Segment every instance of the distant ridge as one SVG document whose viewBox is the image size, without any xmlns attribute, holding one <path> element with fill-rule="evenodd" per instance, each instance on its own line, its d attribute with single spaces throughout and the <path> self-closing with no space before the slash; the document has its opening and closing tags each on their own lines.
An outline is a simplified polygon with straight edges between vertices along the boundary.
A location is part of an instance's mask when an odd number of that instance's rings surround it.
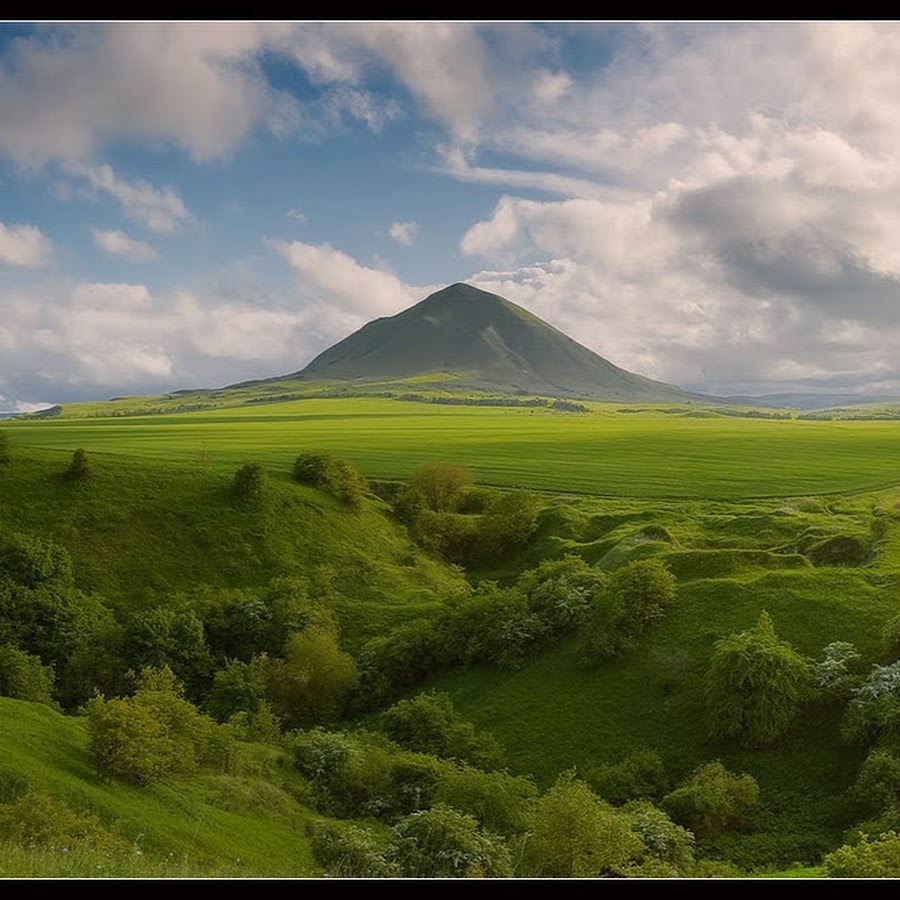
<svg viewBox="0 0 900 900">
<path fill-rule="evenodd" d="M 392 381 L 413 378 L 422 379 L 422 386 L 556 397 L 624 401 L 661 401 L 681 403 L 714 398 L 685 392 L 675 386 L 645 378 L 621 369 L 519 306 L 499 296 L 460 282 L 437 292 L 394 316 L 375 319 L 319 355 L 301 371 L 278 379 L 335 380 L 359 383 Z"/>
</svg>

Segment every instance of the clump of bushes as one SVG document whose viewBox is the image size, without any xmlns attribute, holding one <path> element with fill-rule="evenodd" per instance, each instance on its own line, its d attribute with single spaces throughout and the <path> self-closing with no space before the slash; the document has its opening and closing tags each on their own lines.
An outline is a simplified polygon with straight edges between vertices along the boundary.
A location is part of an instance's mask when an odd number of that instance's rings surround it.
<svg viewBox="0 0 900 900">
<path fill-rule="evenodd" d="M 900 878 L 900 834 L 894 831 L 890 831 L 874 839 L 863 834 L 856 845 L 844 845 L 825 857 L 823 863 L 829 877 L 838 878 Z"/>
<path fill-rule="evenodd" d="M 657 752 L 650 750 L 642 750 L 628 756 L 618 763 L 585 769 L 585 778 L 594 790 L 603 798 L 616 805 L 622 805 L 630 801 L 643 800 L 655 800 L 664 794 L 669 784 L 663 761 Z"/>
<path fill-rule="evenodd" d="M 0 650 L 0 696 L 54 706 L 53 693 L 55 674 L 52 668 L 43 664 L 40 658 L 8 645 L 1 645 Z"/>
<path fill-rule="evenodd" d="M 7 433 L 1 430 L 0 431 L 0 465 L 10 463 L 12 460 L 12 443 Z"/>
<path fill-rule="evenodd" d="M 300 483 L 329 492 L 352 509 L 357 510 L 362 508 L 368 486 L 364 478 L 348 461 L 324 452 L 303 452 L 296 458 L 293 469 L 294 478 Z"/>
</svg>

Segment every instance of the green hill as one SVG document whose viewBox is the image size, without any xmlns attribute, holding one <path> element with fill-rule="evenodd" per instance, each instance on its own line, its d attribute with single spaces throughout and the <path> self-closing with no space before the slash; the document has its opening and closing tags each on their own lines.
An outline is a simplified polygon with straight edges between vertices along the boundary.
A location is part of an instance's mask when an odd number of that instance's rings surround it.
<svg viewBox="0 0 900 900">
<path fill-rule="evenodd" d="M 499 296 L 459 282 L 437 292 L 395 316 L 374 320 L 315 358 L 305 369 L 285 379 L 379 382 L 422 376 L 420 387 L 451 383 L 454 390 L 476 390 L 522 394 L 624 401 L 635 400 L 685 402 L 692 397 L 679 389 L 620 369 L 529 312 Z"/>
</svg>

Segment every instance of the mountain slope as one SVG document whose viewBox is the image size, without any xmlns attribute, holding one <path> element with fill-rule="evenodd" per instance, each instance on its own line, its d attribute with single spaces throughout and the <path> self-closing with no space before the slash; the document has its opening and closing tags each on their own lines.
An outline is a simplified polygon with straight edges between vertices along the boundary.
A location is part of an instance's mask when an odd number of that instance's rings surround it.
<svg viewBox="0 0 900 900">
<path fill-rule="evenodd" d="M 433 375 L 433 384 L 451 381 L 454 388 L 594 399 L 688 401 L 692 396 L 676 387 L 633 374 L 619 368 L 524 309 L 499 296 L 465 284 L 453 284 L 394 316 L 376 319 L 317 356 L 305 369 L 286 378 L 379 381 Z"/>
</svg>

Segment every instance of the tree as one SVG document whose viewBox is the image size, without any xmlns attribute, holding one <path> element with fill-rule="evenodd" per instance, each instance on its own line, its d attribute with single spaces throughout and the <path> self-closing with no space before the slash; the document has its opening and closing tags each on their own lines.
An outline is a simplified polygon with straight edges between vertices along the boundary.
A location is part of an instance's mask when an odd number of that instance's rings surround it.
<svg viewBox="0 0 900 900">
<path fill-rule="evenodd" d="M 63 474 L 65 479 L 74 483 L 85 483 L 91 480 L 93 476 L 93 469 L 91 461 L 87 453 L 84 449 L 80 448 L 74 451 L 71 460 L 70 464 Z"/>
<path fill-rule="evenodd" d="M 487 560 L 509 553 L 513 548 L 526 544 L 536 528 L 539 505 L 535 496 L 528 491 L 516 490 L 500 493 L 490 504 L 486 512 L 479 521 L 477 535 L 479 552 L 483 559 Z"/>
<path fill-rule="evenodd" d="M 574 771 L 560 776 L 552 787 L 533 803 L 526 817 L 527 832 L 524 839 L 523 862 L 524 874 L 539 877 L 590 878 L 613 874 L 623 874 L 644 850 L 643 841 L 633 829 L 630 818 L 593 794 L 587 784 L 575 777 Z"/>
<path fill-rule="evenodd" d="M 783 733 L 794 717 L 812 682 L 813 668 L 810 661 L 796 652 L 790 645 L 777 639 L 771 618 L 764 610 L 754 628 L 719 640 L 714 647 L 706 681 L 706 691 L 711 735 L 715 738 L 738 738 L 745 746 L 758 746 L 774 740 Z"/>
<path fill-rule="evenodd" d="M 420 493 L 428 507 L 435 512 L 452 511 L 467 489 L 471 487 L 474 481 L 471 473 L 466 467 L 455 463 L 439 461 L 432 461 L 421 466 L 413 472 L 409 480 L 410 488 Z"/>
<path fill-rule="evenodd" d="M 42 664 L 40 658 L 8 645 L 2 645 L 0 649 L 0 696 L 50 705 L 54 705 L 52 695 L 55 676 L 52 668 Z"/>
<path fill-rule="evenodd" d="M 362 507 L 365 497 L 367 483 L 360 473 L 346 460 L 321 451 L 302 453 L 296 458 L 293 469 L 294 478 L 300 483 L 327 491 L 356 511 Z"/>
</svg>

